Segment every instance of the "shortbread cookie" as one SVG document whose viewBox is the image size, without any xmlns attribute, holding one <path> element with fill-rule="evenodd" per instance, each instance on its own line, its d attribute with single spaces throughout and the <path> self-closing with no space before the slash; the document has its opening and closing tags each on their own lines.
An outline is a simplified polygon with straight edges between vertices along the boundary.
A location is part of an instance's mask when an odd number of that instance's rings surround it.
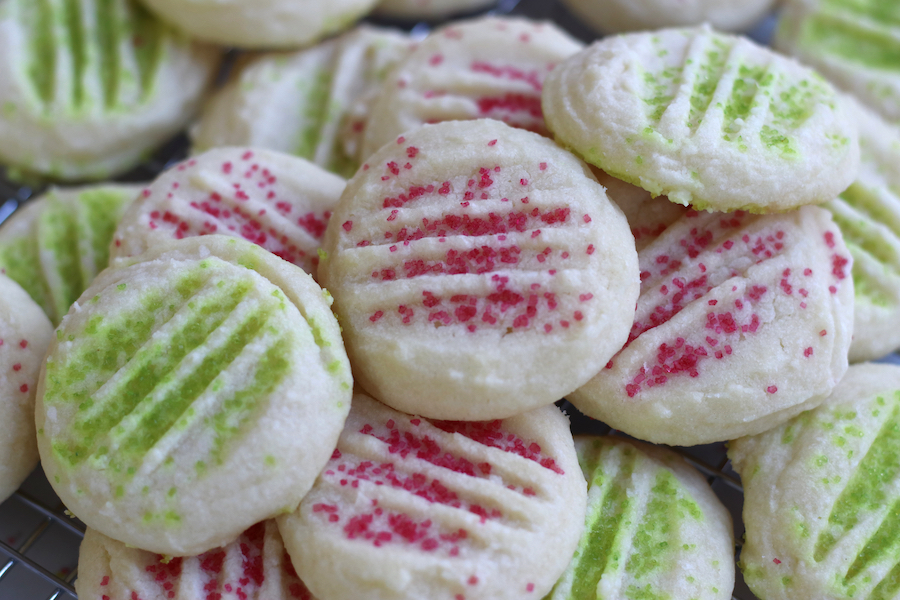
<svg viewBox="0 0 900 600">
<path fill-rule="evenodd" d="M 285 549 L 275 521 L 269 520 L 253 526 L 226 545 L 196 556 L 171 558 L 127 546 L 88 527 L 80 548 L 76 589 L 81 600 L 101 600 L 105 598 L 120 600 L 139 598 L 145 600 L 191 599 L 226 600 L 314 600 L 296 574 Z"/>
<path fill-rule="evenodd" d="M 640 251 L 658 237 L 673 223 L 686 213 L 690 209 L 669 201 L 666 197 L 662 196 L 653 197 L 650 193 L 643 189 L 613 177 L 598 169 L 591 169 L 600 184 L 606 188 L 607 196 L 622 210 L 625 215 L 635 239 L 636 249 Z"/>
<path fill-rule="evenodd" d="M 900 48 L 900 23 L 895 3 L 878 1 L 844 2 L 833 0 L 788 0 L 782 10 L 773 43 L 777 49 L 791 55 L 812 66 L 840 87 L 850 92 L 891 121 L 900 121 L 900 62 L 896 59 Z"/>
<path fill-rule="evenodd" d="M 543 407 L 499 422 L 435 422 L 397 412 L 362 394 L 354 394 L 352 411 L 331 460 L 295 513 L 278 518 L 279 527 L 299 575 L 319 599 L 377 598 L 381 600 L 518 600 L 543 598 L 566 567 L 582 531 L 586 493 L 567 419 L 555 406 Z"/>
<path fill-rule="evenodd" d="M 108 265 L 110 244 L 116 225 L 127 207 L 141 191 L 140 185 L 104 184 L 77 188 L 53 188 L 18 211 L 0 228 L 0 270 L 20 284 L 43 309 L 54 325 L 58 323 L 98 273 Z"/>
<path fill-rule="evenodd" d="M 861 161 L 860 173 L 855 182 L 836 199 L 824 205 L 832 214 L 854 259 L 852 272 L 855 286 L 855 312 L 853 338 L 850 349 L 850 361 L 856 362 L 878 358 L 900 348 L 900 170 L 900 131 L 854 101 L 848 100 L 852 105 L 860 133 Z"/>
<path fill-rule="evenodd" d="M 52 326 L 40 308 L 16 282 L 0 274 L 0 504 L 12 494 L 38 464 L 38 452 L 35 435 L 34 408 L 36 385 L 41 364 L 52 335 Z"/>
<path fill-rule="evenodd" d="M 269 150 L 227 147 L 212 150 L 173 166 L 140 193 L 137 200 L 123 216 L 112 238 L 111 256 L 136 256 L 152 247 L 177 239 L 213 233 L 243 238 L 300 267 L 314 276 L 319 259 L 317 252 L 332 209 L 346 186 L 344 180 L 302 159 Z"/>
<path fill-rule="evenodd" d="M 362 26 L 352 32 L 309 49 L 293 53 L 273 53 L 247 57 L 239 61 L 226 84 L 213 95 L 204 109 L 198 124 L 192 131 L 194 153 L 220 146 L 255 146 L 297 155 L 335 173 L 349 177 L 360 164 L 359 150 L 370 103 L 390 68 L 409 51 L 412 41 L 407 35 L 391 30 Z"/>
<path fill-rule="evenodd" d="M 193 44 L 163 25 L 132 0 L 71 0 L 64 2 L 35 2 L 31 0 L 8 0 L 0 4 L 0 118 L 0 163 L 14 169 L 64 180 L 103 179 L 129 169 L 188 122 L 218 67 L 220 51 Z"/>
<path fill-rule="evenodd" d="M 739 31 L 750 28 L 770 11 L 777 0 L 562 0 L 566 7 L 593 29 L 607 34 L 641 30 L 654 30 L 666 27 L 699 25 L 707 22 L 718 30 Z"/>
<path fill-rule="evenodd" d="M 581 411 L 635 437 L 656 443 L 690 445 L 726 440 L 763 431 L 821 403 L 845 373 L 853 323 L 852 258 L 828 212 L 815 206 L 779 215 L 687 213 L 640 253 L 641 293 L 632 330 L 624 348 L 585 386 L 567 397 Z"/>
<path fill-rule="evenodd" d="M 423 124 L 443 121 L 488 118 L 501 120 L 510 125 L 546 134 L 540 99 L 544 80 L 555 65 L 579 51 L 583 45 L 551 23 L 506 17 L 490 17 L 454 23 L 434 32 L 400 63 L 386 80 L 372 106 L 365 132 L 362 153 L 363 160 L 396 137 Z"/>
<path fill-rule="evenodd" d="M 588 380 L 624 344 L 633 318 L 639 283 L 634 243 L 623 215 L 609 200 L 584 163 L 546 138 L 489 119 L 428 124 L 378 151 L 350 182 L 332 217 L 323 244 L 326 254 L 319 266 L 319 279 L 333 293 L 356 376 L 366 390 L 393 408 L 430 417 L 469 420 L 503 418 L 555 401 Z"/>
<path fill-rule="evenodd" d="M 329 308 L 329 296 L 298 268 L 245 241 L 222 236 L 183 239 L 131 259 L 122 259 L 98 276 L 59 327 L 39 383 L 37 406 L 38 443 L 45 473 L 66 506 L 87 525 L 128 545 L 171 556 L 195 555 L 228 542 L 253 523 L 294 510 L 329 457 L 349 409 L 352 381 L 338 326 Z"/>
<path fill-rule="evenodd" d="M 900 580 L 897 575 L 900 544 L 897 531 L 900 485 L 900 366 L 867 364 L 852 366 L 825 404 L 765 433 L 729 443 L 729 455 L 744 485 L 743 519 L 746 529 L 740 564 L 746 582 L 759 597 L 768 600 L 795 600 L 799 598 L 818 598 L 839 600 L 896 598 L 900 592 Z"/>
<path fill-rule="evenodd" d="M 310 44 L 329 35 L 342 31 L 371 10 L 378 0 L 341 0 L 333 2 L 323 2 L 319 0 L 141 0 L 148 8 L 192 37 L 212 43 L 250 49 L 279 48 L 296 48 Z"/>
<path fill-rule="evenodd" d="M 578 437 L 575 441 L 580 464 L 588 481 L 588 506 L 583 535 L 571 563 L 547 600 L 596 600 L 610 598 L 688 600 L 730 600 L 735 578 L 734 543 L 731 516 L 699 473 L 671 450 L 616 438 Z"/>
<path fill-rule="evenodd" d="M 699 210 L 768 212 L 783 211 L 832 199 L 852 182 L 858 167 L 858 145 L 855 125 L 832 87 L 811 70 L 742 38 L 719 34 L 706 27 L 614 36 L 600 41 L 552 70 L 544 86 L 543 107 L 547 124 L 557 140 L 609 174 Z"/>
<path fill-rule="evenodd" d="M 425 20 L 446 18 L 456 14 L 480 10 L 495 4 L 497 0 L 381 0 L 374 9 L 375 14 L 383 17 L 410 20 L 427 19 Z"/>
</svg>

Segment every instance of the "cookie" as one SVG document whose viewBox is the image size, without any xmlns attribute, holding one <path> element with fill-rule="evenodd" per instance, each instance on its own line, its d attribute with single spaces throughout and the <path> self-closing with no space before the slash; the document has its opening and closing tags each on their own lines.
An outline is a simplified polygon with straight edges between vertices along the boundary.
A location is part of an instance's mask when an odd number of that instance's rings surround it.
<svg viewBox="0 0 900 600">
<path fill-rule="evenodd" d="M 839 197 L 823 205 L 833 216 L 854 259 L 852 272 L 855 292 L 855 311 L 853 335 L 849 356 L 852 363 L 879 358 L 900 348 L 900 195 L 900 175 L 895 167 L 900 161 L 900 131 L 854 100 L 848 99 L 860 131 L 861 163 L 859 176 Z"/>
<path fill-rule="evenodd" d="M 654 30 L 667 27 L 700 25 L 707 22 L 718 30 L 737 31 L 746 30 L 762 19 L 773 7 L 775 0 L 585 0 L 562 0 L 565 6 L 591 28 L 607 34 L 641 30 Z"/>
<path fill-rule="evenodd" d="M 52 336 L 52 326 L 40 308 L 17 283 L 7 277 L 0 275 L 0 504 L 12 494 L 38 464 L 38 454 L 34 422 L 34 405 L 37 379 L 43 357 Z"/>
<path fill-rule="evenodd" d="M 347 28 L 372 9 L 377 0 L 341 0 L 337 2 L 322 2 L 315 0 L 141 0 L 149 9 L 193 38 L 222 45 L 247 49 L 296 48 L 308 45 Z"/>
<path fill-rule="evenodd" d="M 214 149 L 173 166 L 140 193 L 137 200 L 123 216 L 112 238 L 111 255 L 117 257 L 138 255 L 152 247 L 177 239 L 213 234 L 241 237 L 262 247 L 314 276 L 319 259 L 317 252 L 332 210 L 345 186 L 345 181 L 305 160 L 277 152 L 260 149 L 227 147 Z"/>
<path fill-rule="evenodd" d="M 559 65 L 548 77 L 544 87 L 543 108 L 547 125 L 559 142 L 609 174 L 696 210 L 775 212 L 830 200 L 848 186 L 856 175 L 859 151 L 856 128 L 833 88 L 812 70 L 743 38 L 716 33 L 707 26 L 606 37 Z"/>
<path fill-rule="evenodd" d="M 374 9 L 375 14 L 382 17 L 405 20 L 431 20 L 444 19 L 456 14 L 475 11 L 484 9 L 496 3 L 496 0 L 381 0 Z"/>
<path fill-rule="evenodd" d="M 581 161 L 546 138 L 490 119 L 430 124 L 395 140 L 371 158 L 349 183 L 329 223 L 318 273 L 320 280 L 333 294 L 357 381 L 373 396 L 396 409 L 433 418 L 472 420 L 502 418 L 554 402 L 586 381 L 625 343 L 640 285 L 634 243 L 625 220 Z"/>
<path fill-rule="evenodd" d="M 726 214 L 689 212 L 639 253 L 642 285 L 634 321 L 627 343 L 589 383 L 567 397 L 579 410 L 635 437 L 652 442 L 683 446 L 727 440 L 764 431 L 822 402 L 845 373 L 853 323 L 852 258 L 828 212 L 818 207 L 805 207 L 797 211 L 775 215 Z"/>
<path fill-rule="evenodd" d="M 616 438 L 582 437 L 575 440 L 580 465 L 588 481 L 588 506 L 583 534 L 572 561 L 546 600 L 621 598 L 665 598 L 673 600 L 729 600 L 734 586 L 734 543 L 731 516 L 699 473 L 671 450 Z"/>
<path fill-rule="evenodd" d="M 635 240 L 636 249 L 640 251 L 660 235 L 673 223 L 687 212 L 688 208 L 671 202 L 664 196 L 653 197 L 650 193 L 643 189 L 613 177 L 596 168 L 592 170 L 600 184 L 606 188 L 607 195 L 623 212 L 628 222 Z"/>
<path fill-rule="evenodd" d="M 42 308 L 55 326 L 98 273 L 109 264 L 109 246 L 116 226 L 126 208 L 141 191 L 140 185 L 101 184 L 74 188 L 53 188 L 12 215 L 0 229 L 0 270 L 21 285 Z"/>
<path fill-rule="evenodd" d="M 61 180 L 105 179 L 128 170 L 147 157 L 150 152 L 184 127 L 199 105 L 201 97 L 218 69 L 220 50 L 191 43 L 151 16 L 139 3 L 131 0 L 75 0 L 64 2 L 34 2 L 30 0 L 9 0 L 0 5 L 0 94 L 0 161 L 14 173 L 40 174 Z"/>
<path fill-rule="evenodd" d="M 209 99 L 196 126 L 191 129 L 194 154 L 221 146 L 253 146 L 297 155 L 341 176 L 350 177 L 360 164 L 359 150 L 370 103 L 390 68 L 409 51 L 412 41 L 407 35 L 392 30 L 361 26 L 351 32 L 311 48 L 291 53 L 269 53 L 242 57 L 224 85 Z"/>
<path fill-rule="evenodd" d="M 900 475 L 900 368 L 895 365 L 860 364 L 852 366 L 829 399 L 819 407 L 764 433 L 730 442 L 728 454 L 744 485 L 743 521 L 747 529 L 739 563 L 745 580 L 755 594 L 768 600 L 807 598 L 896 598 L 900 585 L 897 575 L 900 546 L 896 532 L 897 525 L 898 479 Z"/>
<path fill-rule="evenodd" d="M 86 532 L 80 547 L 76 588 L 79 597 L 88 600 L 141 598 L 147 600 L 162 600 L 186 598 L 228 600 L 314 600 L 294 571 L 274 519 L 254 525 L 228 544 L 196 556 L 171 558 L 129 547 L 90 528 Z"/>
<path fill-rule="evenodd" d="M 362 152 L 363 160 L 398 136 L 423 124 L 443 121 L 488 118 L 501 120 L 510 125 L 546 134 L 540 99 L 544 80 L 556 64 L 579 51 L 584 46 L 552 23 L 509 17 L 487 17 L 478 19 L 453 23 L 435 31 L 417 46 L 390 74 L 373 103 L 365 130 Z"/>
<path fill-rule="evenodd" d="M 352 382 L 337 323 L 329 308 L 329 297 L 302 270 L 243 240 L 221 236 L 181 239 L 132 259 L 121 259 L 98 276 L 60 326 L 49 351 L 37 392 L 38 444 L 47 478 L 67 507 L 89 526 L 128 545 L 169 556 L 194 555 L 227 543 L 252 524 L 295 509 L 331 453 L 349 409 Z"/>
<path fill-rule="evenodd" d="M 544 407 L 502 421 L 482 422 L 430 421 L 393 410 L 358 392 L 335 453 L 297 511 L 277 520 L 297 572 L 318 599 L 333 600 L 352 598 L 459 600 L 542 599 L 565 568 L 580 535 L 585 507 L 585 482 L 580 472 L 567 419 L 555 406 Z"/>
<path fill-rule="evenodd" d="M 772 43 L 778 50 L 797 57 L 803 62 L 812 66 L 839 87 L 853 94 L 890 121 L 900 121 L 900 65 L 896 57 L 900 49 L 900 26 L 897 19 L 896 7 L 891 2 L 837 2 L 833 0 L 790 0 L 785 2 Z"/>
</svg>

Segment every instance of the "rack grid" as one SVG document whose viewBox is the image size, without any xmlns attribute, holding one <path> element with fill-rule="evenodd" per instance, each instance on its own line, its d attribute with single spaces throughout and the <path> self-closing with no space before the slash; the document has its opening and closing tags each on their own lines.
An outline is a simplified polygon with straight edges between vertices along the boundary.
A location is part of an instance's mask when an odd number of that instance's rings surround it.
<svg viewBox="0 0 900 600">
<path fill-rule="evenodd" d="M 15 494 L 0 505 L 0 600 L 77 600 L 74 583 L 77 578 L 78 547 L 85 531 L 85 525 L 69 515 L 38 467 Z M 730 467 L 724 443 L 674 449 L 704 475 L 714 491 L 732 515 L 736 538 L 735 559 L 739 556 L 743 529 L 741 517 L 743 494 L 738 476 Z M 590 41 L 597 37 L 556 0 L 500 0 L 492 12 L 516 14 L 536 19 L 552 20 L 581 40 Z M 119 181 L 141 182 L 150 180 L 170 164 L 186 156 L 189 143 L 183 135 L 170 142 L 147 161 Z M 43 185 L 17 185 L 5 179 L 0 168 L 0 225 L 20 206 L 43 191 Z M 571 418 L 573 434 L 625 435 L 582 415 L 564 400 L 561 405 Z M 772 30 L 775 20 L 771 17 L 748 35 L 764 44 Z M 738 570 L 733 600 L 757 600 L 744 583 Z M 419 23 L 412 27 L 406 26 L 414 35 L 424 36 L 433 25 Z M 900 357 L 892 356 L 890 361 L 900 363 Z M 376 20 L 379 25 L 399 25 Z"/>
</svg>

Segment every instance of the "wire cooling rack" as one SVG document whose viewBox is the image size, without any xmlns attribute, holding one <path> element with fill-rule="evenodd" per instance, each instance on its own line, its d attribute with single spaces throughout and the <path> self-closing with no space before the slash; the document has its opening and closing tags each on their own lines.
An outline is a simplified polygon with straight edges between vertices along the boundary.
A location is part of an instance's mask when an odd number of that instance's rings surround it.
<svg viewBox="0 0 900 600">
<path fill-rule="evenodd" d="M 54 493 L 39 466 L 15 494 L 0 505 L 0 600 L 76 600 L 74 585 L 77 576 L 78 548 L 85 531 L 84 524 L 67 514 L 64 506 Z M 744 530 L 741 515 L 743 495 L 738 475 L 730 468 L 724 443 L 675 449 L 705 476 L 714 491 L 732 515 L 736 539 L 735 558 L 739 555 Z M 505 12 L 554 21 L 582 40 L 589 41 L 598 37 L 554 0 L 500 0 L 494 12 Z M 170 164 L 185 157 L 188 146 L 187 138 L 180 136 L 161 149 L 149 160 L 120 180 L 133 182 L 148 181 Z M 43 188 L 42 184 L 28 185 L 14 184 L 6 180 L 0 170 L 0 224 L 23 204 L 39 194 Z M 599 422 L 584 416 L 566 402 L 561 404 L 572 419 L 572 429 L 575 434 L 624 435 Z M 739 571 L 732 600 L 757 600 L 744 583 Z M 770 18 L 749 34 L 764 44 L 768 39 L 775 20 Z M 428 24 L 417 24 L 412 29 L 414 34 L 425 34 L 429 28 Z M 894 355 L 887 360 L 900 364 L 900 357 Z M 377 24 L 403 25 L 381 21 Z"/>
</svg>

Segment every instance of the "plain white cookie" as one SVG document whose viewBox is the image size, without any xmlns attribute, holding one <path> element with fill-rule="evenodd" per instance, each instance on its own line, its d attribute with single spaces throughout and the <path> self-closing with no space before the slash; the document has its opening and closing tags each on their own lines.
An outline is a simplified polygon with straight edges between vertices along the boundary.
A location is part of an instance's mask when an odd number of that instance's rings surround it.
<svg viewBox="0 0 900 600">
<path fill-rule="evenodd" d="M 346 29 L 372 9 L 377 0 L 340 0 L 328 2 L 317 0 L 140 0 L 149 8 L 160 16 L 194 38 L 222 45 L 251 49 L 282 48 L 296 48 L 311 44 L 329 35 Z"/>
<path fill-rule="evenodd" d="M 330 297 L 302 270 L 243 240 L 216 235 L 175 241 L 132 259 L 121 259 L 99 275 L 59 326 L 39 381 L 37 407 L 38 443 L 46 476 L 69 509 L 91 527 L 128 545 L 171 556 L 195 555 L 228 542 L 252 524 L 295 509 L 329 457 L 350 407 L 352 381 L 338 326 L 329 308 Z"/>
<path fill-rule="evenodd" d="M 80 547 L 76 591 L 82 600 L 132 600 L 136 598 L 143 600 L 314 600 L 296 574 L 284 547 L 282 539 L 274 519 L 254 525 L 228 544 L 196 556 L 170 558 L 127 546 L 90 528 L 86 531 Z"/>
<path fill-rule="evenodd" d="M 326 254 L 319 266 L 319 279 L 333 294 L 357 381 L 373 396 L 396 409 L 436 418 L 471 420 L 502 418 L 554 402 L 590 379 L 626 340 L 639 287 L 635 246 L 622 212 L 611 203 L 584 163 L 542 136 L 490 120 L 447 122 L 424 126 L 381 148 L 349 183 L 332 217 L 323 244 Z"/>
<path fill-rule="evenodd" d="M 618 438 L 578 436 L 575 441 L 580 465 L 588 481 L 588 506 L 583 533 L 574 557 L 547 600 L 597 600 L 615 598 L 664 598 L 672 600 L 729 600 L 734 586 L 734 539 L 731 516 L 699 472 L 671 450 Z"/>
<path fill-rule="evenodd" d="M 360 163 L 359 150 L 371 102 L 391 67 L 409 51 L 413 41 L 407 35 L 391 30 L 361 26 L 347 34 L 299 52 L 246 55 L 238 60 L 226 83 L 211 96 L 191 132 L 194 154 L 222 146 L 253 146 L 297 155 L 342 176 L 351 177 Z"/>
<path fill-rule="evenodd" d="M 448 17 L 456 14 L 474 11 L 488 7 L 496 3 L 496 0 L 382 0 L 376 5 L 374 13 L 382 17 L 412 20 L 425 19 L 439 19 Z"/>
<path fill-rule="evenodd" d="M 0 274 L 0 504 L 12 494 L 39 463 L 34 421 L 34 405 L 38 373 L 46 350 L 52 336 L 52 326 L 42 310 L 16 282 Z"/>
<path fill-rule="evenodd" d="M 386 79 L 372 105 L 364 136 L 361 156 L 363 160 L 399 135 L 427 123 L 455 120 L 490 118 L 539 133 L 546 133 L 540 99 L 544 79 L 556 64 L 579 51 L 583 45 L 553 24 L 508 17 L 488 17 L 468 21 L 456 22 L 435 31 L 402 60 Z"/>
<path fill-rule="evenodd" d="M 777 0 L 562 0 L 566 7 L 597 31 L 608 33 L 642 30 L 654 30 L 667 27 L 699 25 L 707 22 L 718 30 L 736 31 L 748 29 L 760 20 L 775 4 Z"/>
<path fill-rule="evenodd" d="M 900 348 L 900 169 L 900 130 L 854 100 L 846 98 L 860 130 L 861 163 L 859 175 L 852 185 L 837 198 L 822 206 L 830 211 L 841 231 L 854 260 L 852 272 L 855 286 L 855 312 L 853 338 L 850 349 L 850 362 L 876 359 Z"/>
<path fill-rule="evenodd" d="M 108 183 L 74 188 L 52 188 L 17 211 L 0 227 L 0 267 L 3 273 L 19 283 L 44 310 L 54 325 L 58 323 L 98 273 L 109 264 L 109 247 L 115 227 L 127 207 L 140 192 L 141 186 L 134 184 L 112 184 Z"/>
<path fill-rule="evenodd" d="M 60 180 L 104 179 L 133 167 L 164 141 L 183 128 L 198 107 L 201 97 L 217 71 L 221 51 L 191 43 L 155 19 L 134 1 L 75 0 L 63 3 L 10 0 L 0 3 L 0 117 L 0 162 L 16 170 L 51 176 Z"/>
<path fill-rule="evenodd" d="M 584 520 L 586 492 L 567 418 L 554 406 L 544 407 L 499 422 L 434 422 L 395 411 L 358 392 L 353 399 L 353 409 L 330 462 L 296 512 L 277 521 L 299 575 L 320 600 L 364 598 L 375 600 L 518 600 L 543 598 L 564 570 L 580 536 Z"/>
<path fill-rule="evenodd" d="M 807 207 L 777 216 L 689 212 L 639 253 L 642 285 L 635 318 L 627 345 L 586 385 L 567 397 L 579 410 L 633 436 L 650 442 L 684 446 L 726 440 L 763 431 L 821 403 L 845 373 L 853 323 L 852 258 L 828 212 L 818 207 Z"/>
<path fill-rule="evenodd" d="M 746 582 L 759 597 L 769 600 L 879 598 L 897 598 L 898 526 L 897 504 L 900 500 L 900 367 L 895 365 L 865 364 L 854 365 L 824 404 L 762 434 L 730 442 L 728 454 L 742 479 L 744 491 L 743 518 L 746 529 L 740 564 Z"/>
<path fill-rule="evenodd" d="M 549 74 L 544 86 L 543 109 L 547 125 L 558 141 L 608 173 L 682 205 L 692 205 L 696 210 L 776 212 L 832 199 L 852 182 L 858 169 L 859 151 L 855 125 L 831 86 L 810 69 L 743 38 L 719 34 L 706 27 L 690 29 L 674 29 L 607 37 L 559 65 Z"/>
<path fill-rule="evenodd" d="M 122 217 L 111 239 L 110 254 L 113 258 L 138 255 L 150 248 L 176 239 L 213 234 L 218 234 L 243 238 L 296 265 L 315 277 L 319 245 L 331 213 L 346 185 L 344 180 L 303 159 L 286 154 L 261 149 L 227 147 L 214 149 L 173 166 L 142 191 Z"/>
<path fill-rule="evenodd" d="M 779 50 L 797 57 L 803 62 L 812 66 L 838 86 L 853 94 L 890 121 L 900 121 L 900 65 L 896 59 L 900 46 L 900 28 L 894 3 L 878 1 L 866 2 L 838 2 L 826 0 L 789 0 L 784 3 L 772 44 Z"/>
</svg>

